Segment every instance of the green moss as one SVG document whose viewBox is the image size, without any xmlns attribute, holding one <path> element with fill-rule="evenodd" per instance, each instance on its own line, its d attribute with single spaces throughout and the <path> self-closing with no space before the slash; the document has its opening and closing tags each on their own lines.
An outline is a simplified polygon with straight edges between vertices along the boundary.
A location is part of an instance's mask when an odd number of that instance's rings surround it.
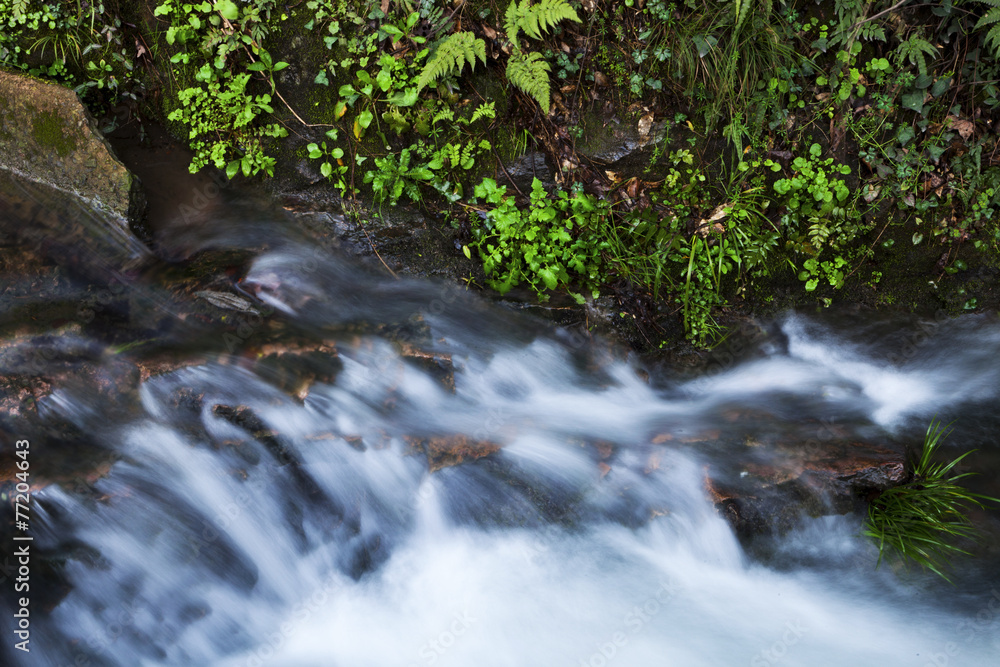
<svg viewBox="0 0 1000 667">
<path fill-rule="evenodd" d="M 66 157 L 76 150 L 78 145 L 75 136 L 69 132 L 64 119 L 54 112 L 48 111 L 42 112 L 29 108 L 32 112 L 32 136 L 39 145 L 53 148 L 60 157 Z"/>
</svg>

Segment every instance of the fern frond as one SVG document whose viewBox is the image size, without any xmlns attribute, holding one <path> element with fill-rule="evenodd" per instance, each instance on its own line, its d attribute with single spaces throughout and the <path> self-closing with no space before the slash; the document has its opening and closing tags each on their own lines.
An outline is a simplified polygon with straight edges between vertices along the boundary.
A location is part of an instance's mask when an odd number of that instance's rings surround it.
<svg viewBox="0 0 1000 667">
<path fill-rule="evenodd" d="M 994 50 L 994 55 L 1000 54 L 1000 0 L 977 0 L 977 2 L 990 5 L 992 8 L 978 20 L 974 28 L 977 31 L 988 26 L 992 26 L 984 39 L 984 44 Z"/>
<path fill-rule="evenodd" d="M 530 6 L 530 0 L 521 0 L 519 5 L 516 0 L 512 0 L 505 14 L 505 30 L 510 41 L 516 49 L 520 48 L 518 42 L 518 34 L 521 30 L 531 37 L 538 39 L 542 39 L 542 32 L 547 32 L 562 20 L 567 19 L 577 22 L 581 22 L 576 12 L 567 0 L 541 0 L 536 4 Z"/>
<path fill-rule="evenodd" d="M 992 8 L 978 20 L 973 30 L 978 30 L 988 25 L 992 25 L 1000 21 L 1000 8 Z"/>
<path fill-rule="evenodd" d="M 519 48 L 517 37 L 520 27 L 520 22 L 524 14 L 527 10 L 529 0 L 522 0 L 520 8 L 518 6 L 516 0 L 512 0 L 506 11 L 504 27 L 509 40 L 515 49 Z"/>
<path fill-rule="evenodd" d="M 985 42 L 987 46 L 991 46 L 994 50 L 994 55 L 1000 54 L 1000 23 L 992 27 L 986 35 Z M 1000 20 L 999 16 L 997 20 Z"/>
<path fill-rule="evenodd" d="M 550 67 L 539 52 L 524 53 L 517 50 L 508 62 L 506 73 L 509 82 L 538 101 L 543 110 L 547 115 L 550 107 L 550 84 L 548 74 Z"/>
<path fill-rule="evenodd" d="M 482 104 L 477 107 L 468 122 L 469 126 L 481 118 L 487 118 L 491 119 L 495 118 L 495 102 L 491 102 Z"/>
<path fill-rule="evenodd" d="M 417 83 L 418 91 L 422 89 L 439 78 L 452 73 L 459 73 L 468 62 L 474 70 L 477 56 L 485 65 L 486 60 L 485 43 L 482 39 L 476 38 L 472 32 L 465 31 L 452 34 L 440 44 L 432 57 L 427 63 L 421 73 Z"/>
<path fill-rule="evenodd" d="M 738 30 L 744 21 L 751 5 L 754 0 L 735 0 L 735 7 L 734 7 L 736 18 L 735 30 Z"/>
<path fill-rule="evenodd" d="M 439 120 L 453 121 L 455 117 L 452 109 L 446 107 L 435 114 L 432 119 L 431 123 L 432 125 L 436 124 Z"/>
<path fill-rule="evenodd" d="M 906 59 L 912 64 L 917 65 L 920 74 L 926 74 L 926 62 L 925 55 L 928 55 L 935 59 L 937 55 L 937 48 L 925 39 L 918 37 L 912 37 L 907 40 L 900 43 L 896 50 L 897 57 L 897 61 L 901 66 Z"/>
</svg>

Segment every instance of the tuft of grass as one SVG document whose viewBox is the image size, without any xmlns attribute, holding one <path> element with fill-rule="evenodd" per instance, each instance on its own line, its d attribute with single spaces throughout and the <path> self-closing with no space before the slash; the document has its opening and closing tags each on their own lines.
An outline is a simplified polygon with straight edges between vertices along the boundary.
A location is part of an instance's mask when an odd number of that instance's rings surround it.
<svg viewBox="0 0 1000 667">
<path fill-rule="evenodd" d="M 864 534 L 877 542 L 879 550 L 878 567 L 888 551 L 928 569 L 950 582 L 944 571 L 950 558 L 960 554 L 969 555 L 967 551 L 954 542 L 976 539 L 977 531 L 967 516 L 967 511 L 973 507 L 983 507 L 983 501 L 1000 502 L 997 498 L 970 492 L 957 482 L 975 473 L 955 473 L 956 466 L 975 450 L 967 452 L 948 463 L 934 463 L 932 460 L 941 442 L 951 431 L 933 419 L 926 432 L 921 455 L 914 465 L 912 479 L 903 485 L 886 490 L 870 504 Z"/>
</svg>

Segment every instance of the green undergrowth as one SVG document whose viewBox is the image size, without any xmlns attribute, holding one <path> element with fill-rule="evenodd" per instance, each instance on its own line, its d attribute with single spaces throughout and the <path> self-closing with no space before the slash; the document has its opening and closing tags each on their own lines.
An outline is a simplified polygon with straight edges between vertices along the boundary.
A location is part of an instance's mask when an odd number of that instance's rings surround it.
<svg viewBox="0 0 1000 667">
<path fill-rule="evenodd" d="M 878 294 L 885 257 L 904 256 L 902 245 L 926 258 L 927 291 L 980 265 L 993 266 L 1000 251 L 1000 174 L 994 118 L 1000 106 L 1000 9 L 993 1 L 840 0 L 824 3 L 769 0 L 481 0 L 455 5 L 439 0 L 310 0 L 290 6 L 270 0 L 162 0 L 144 12 L 117 0 L 105 3 L 0 1 L 0 62 L 75 86 L 89 103 L 111 105 L 141 89 L 139 71 L 166 82 L 159 88 L 165 118 L 196 152 L 190 169 L 219 168 L 231 178 L 269 177 L 289 155 L 345 199 L 365 195 L 378 206 L 422 206 L 455 228 L 466 256 L 481 263 L 492 288 L 504 293 L 521 284 L 543 301 L 562 291 L 581 301 L 620 291 L 638 293 L 681 320 L 689 340 L 708 347 L 722 337 L 726 312 L 734 304 L 772 298 L 764 291 L 777 280 L 796 286 L 800 297 L 826 307 L 859 284 Z M 648 168 L 611 169 L 577 154 L 586 120 L 609 110 L 648 133 Z M 554 184 L 504 185 L 498 159 L 542 147 L 557 170 Z M 961 307 L 978 308 L 971 294 Z"/>
<path fill-rule="evenodd" d="M 53 80 L 73 88 L 90 107 L 103 116 L 113 106 L 135 100 L 142 92 L 142 86 L 135 76 L 138 50 L 131 45 L 135 37 L 123 19 L 118 0 L 94 3 L 83 0 L 53 0 L 49 2 L 30 0 L 0 0 L 0 66 L 27 72 L 34 76 Z M 113 124 L 105 127 L 106 131 L 114 128 Z"/>
</svg>

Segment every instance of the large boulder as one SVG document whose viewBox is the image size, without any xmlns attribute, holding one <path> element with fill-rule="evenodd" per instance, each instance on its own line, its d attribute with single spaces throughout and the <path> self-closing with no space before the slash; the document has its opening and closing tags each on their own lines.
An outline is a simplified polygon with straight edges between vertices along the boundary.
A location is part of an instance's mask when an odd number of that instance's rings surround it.
<svg viewBox="0 0 1000 667">
<path fill-rule="evenodd" d="M 15 172 L 21 176 L 74 194 L 112 214 L 123 227 L 140 217 L 142 196 L 136 179 L 115 156 L 94 122 L 71 89 L 0 69 L 0 168 Z"/>
</svg>

